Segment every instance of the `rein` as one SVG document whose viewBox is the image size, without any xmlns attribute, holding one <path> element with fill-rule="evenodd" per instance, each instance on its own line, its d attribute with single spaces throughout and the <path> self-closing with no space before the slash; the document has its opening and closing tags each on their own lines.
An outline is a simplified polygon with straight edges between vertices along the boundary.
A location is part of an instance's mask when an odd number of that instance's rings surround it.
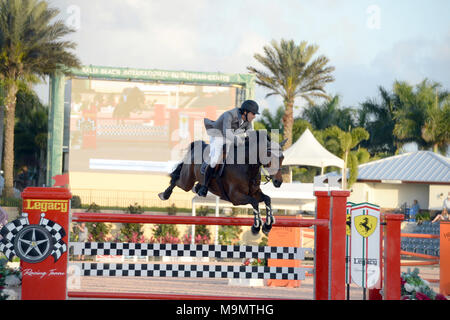
<svg viewBox="0 0 450 320">
<path fill-rule="evenodd" d="M 272 178 L 268 172 L 263 165 L 262 167 L 261 165 L 261 170 L 264 175 L 264 178 L 267 180 L 262 184 L 264 185 L 268 183 L 272 180 Z"/>
</svg>

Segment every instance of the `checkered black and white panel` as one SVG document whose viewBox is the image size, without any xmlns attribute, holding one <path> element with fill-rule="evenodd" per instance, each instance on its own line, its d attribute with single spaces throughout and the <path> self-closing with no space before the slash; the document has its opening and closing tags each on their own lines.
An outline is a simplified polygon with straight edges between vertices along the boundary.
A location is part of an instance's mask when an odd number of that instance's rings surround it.
<svg viewBox="0 0 450 320">
<path fill-rule="evenodd" d="M 305 280 L 305 269 L 294 267 L 278 267 L 256 266 L 211 265 L 194 265 L 172 264 L 135 264 L 81 263 L 81 275 L 86 276 L 124 276 L 147 277 L 171 277 L 224 278 L 264 279 Z M 73 265 L 80 265 L 79 263 Z"/>
<path fill-rule="evenodd" d="M 136 243 L 100 243 L 94 242 L 86 243 L 70 243 L 74 248 L 74 255 L 114 255 L 137 256 L 178 256 L 228 258 L 235 258 L 239 259 L 246 258 L 275 259 L 289 259 L 304 260 L 304 251 L 307 249 L 292 247 L 249 246 L 217 245 L 204 245 L 182 244 L 158 244 Z"/>
</svg>

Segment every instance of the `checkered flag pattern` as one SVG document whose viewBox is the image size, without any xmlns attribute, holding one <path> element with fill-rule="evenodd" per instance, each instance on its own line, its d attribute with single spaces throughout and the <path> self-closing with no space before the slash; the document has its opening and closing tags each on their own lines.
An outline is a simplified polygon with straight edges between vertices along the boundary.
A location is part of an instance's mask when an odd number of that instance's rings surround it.
<svg viewBox="0 0 450 320">
<path fill-rule="evenodd" d="M 29 225 L 28 215 L 26 215 L 19 218 L 8 223 L 1 229 L 0 234 L 4 240 L 11 242 L 12 242 L 16 234 L 26 226 Z"/>
<path fill-rule="evenodd" d="M 72 243 L 75 255 L 113 255 L 136 256 L 177 256 L 227 258 L 234 258 L 238 259 L 249 258 L 272 259 L 290 259 L 303 260 L 306 249 L 294 247 L 247 246 L 219 245 L 169 244 L 126 243 L 101 243 L 95 242 L 87 243 Z"/>
<path fill-rule="evenodd" d="M 67 251 L 67 246 L 63 241 L 59 241 L 55 243 L 55 244 L 51 254 L 54 259 L 54 262 L 58 261 L 62 254 Z"/>
<path fill-rule="evenodd" d="M 171 277 L 224 278 L 265 279 L 305 280 L 305 270 L 297 267 L 278 267 L 256 266 L 211 265 L 194 265 L 172 264 L 136 264 L 92 263 L 81 263 L 81 274 L 84 276 L 107 276 L 112 277 L 116 276 L 153 277 Z"/>
<path fill-rule="evenodd" d="M 4 242 L 0 242 L 0 251 L 3 252 L 9 261 L 12 261 L 12 259 L 15 255 L 15 253 L 13 243 L 9 242 L 5 243 Z"/>
<path fill-rule="evenodd" d="M 60 258 L 63 253 L 67 251 L 67 247 L 66 243 L 62 239 L 66 234 L 66 233 L 63 227 L 57 223 L 44 217 L 44 214 L 42 214 L 39 223 L 42 226 L 51 234 L 55 241 L 51 254 L 55 262 Z"/>
<path fill-rule="evenodd" d="M 14 247 L 13 244 L 14 238 L 18 232 L 24 228 L 25 226 L 29 225 L 29 222 L 27 214 L 22 214 L 22 217 L 21 217 L 6 224 L 0 231 L 1 238 L 0 243 L 0 251 L 3 252 L 9 261 L 12 261 L 12 259 L 15 255 Z"/>
<path fill-rule="evenodd" d="M 57 223 L 42 216 L 40 220 L 39 225 L 43 226 L 54 238 L 56 241 L 60 241 L 66 234 L 66 233 L 63 227 Z"/>
</svg>

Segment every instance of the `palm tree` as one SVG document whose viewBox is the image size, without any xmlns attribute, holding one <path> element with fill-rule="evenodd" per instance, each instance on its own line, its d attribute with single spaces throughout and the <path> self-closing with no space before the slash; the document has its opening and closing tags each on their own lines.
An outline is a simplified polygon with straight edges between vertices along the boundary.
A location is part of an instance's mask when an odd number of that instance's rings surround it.
<svg viewBox="0 0 450 320">
<path fill-rule="evenodd" d="M 271 46 L 264 46 L 264 55 L 259 54 L 255 54 L 254 58 L 268 70 L 260 70 L 251 66 L 246 68 L 252 73 L 256 75 L 256 83 L 270 90 L 266 97 L 273 95 L 278 95 L 282 97 L 285 109 L 283 120 L 283 138 L 287 140 L 285 147 L 288 148 L 292 143 L 293 112 L 294 100 L 299 97 L 304 99 L 312 105 L 315 98 L 329 98 L 325 91 L 324 87 L 327 83 L 335 81 L 331 74 L 335 68 L 331 66 L 327 66 L 329 59 L 322 55 L 311 61 L 312 57 L 318 51 L 318 46 L 314 45 L 308 45 L 306 41 L 303 41 L 297 46 L 293 40 L 288 41 L 283 39 L 279 43 L 275 40 L 271 41 Z"/>
<path fill-rule="evenodd" d="M 365 128 L 369 132 L 370 136 L 369 140 L 361 142 L 361 146 L 366 147 L 372 155 L 382 153 L 386 153 L 391 155 L 395 154 L 396 150 L 400 145 L 400 143 L 393 134 L 394 127 L 395 125 L 394 114 L 397 109 L 395 94 L 389 92 L 380 85 L 378 88 L 381 100 L 371 98 L 367 99 L 362 103 L 358 113 L 358 125 Z"/>
<path fill-rule="evenodd" d="M 276 111 L 274 115 L 272 115 L 268 109 L 264 109 L 261 113 L 261 117 L 259 118 L 259 122 L 261 122 L 268 131 L 272 130 L 277 129 L 282 133 L 283 129 L 282 124 L 282 119 L 284 114 L 284 110 L 283 106 L 280 106 Z"/>
<path fill-rule="evenodd" d="M 398 108 L 395 113 L 395 117 L 396 123 L 394 129 L 394 133 L 398 138 L 405 142 L 413 142 L 417 143 L 419 149 L 426 150 L 432 148 L 445 154 L 449 141 L 449 107 L 450 93 L 446 91 L 438 92 L 441 87 L 441 84 L 426 79 L 414 87 L 405 82 L 394 82 L 394 90 L 397 100 Z"/>
<path fill-rule="evenodd" d="M 351 151 L 358 146 L 360 142 L 369 138 L 369 134 L 365 129 L 360 127 L 354 128 L 347 132 L 342 130 L 336 126 L 332 126 L 323 131 L 324 140 L 326 140 L 324 145 L 327 149 L 343 159 L 344 161 L 344 167 L 342 171 L 342 188 L 345 189 L 351 186 L 356 180 L 358 172 L 358 160 L 365 162 L 369 159 L 369 155 L 365 149 L 361 148 Z M 347 168 L 350 168 L 350 173 L 348 181 L 347 180 Z"/>
<path fill-rule="evenodd" d="M 426 119 L 423 127 L 422 128 L 422 138 L 427 142 L 432 144 L 433 150 L 435 153 L 439 152 L 444 155 L 446 155 L 450 140 L 450 92 L 444 92 L 440 94 L 436 91 L 434 103 L 427 108 Z"/>
<path fill-rule="evenodd" d="M 5 130 L 4 159 L 3 163 L 5 183 L 4 194 L 9 197 L 13 195 L 14 136 L 16 97 L 20 81 L 28 84 L 35 83 L 39 79 L 58 71 L 64 72 L 69 67 L 79 67 L 80 63 L 76 56 L 68 50 L 75 48 L 75 43 L 62 39 L 74 31 L 66 26 L 62 20 L 52 21 L 59 13 L 59 9 L 49 8 L 47 2 L 36 0 L 0 0 L 0 80 L 4 86 L 5 92 Z"/>
<path fill-rule="evenodd" d="M 319 105 L 313 105 L 303 110 L 302 117 L 310 123 L 315 130 L 321 130 L 325 129 L 334 125 L 338 126 L 341 130 L 346 130 L 350 127 L 355 127 L 353 117 L 354 110 L 350 108 L 339 108 L 340 99 L 338 95 L 334 95 L 329 102 L 327 101 Z"/>
</svg>

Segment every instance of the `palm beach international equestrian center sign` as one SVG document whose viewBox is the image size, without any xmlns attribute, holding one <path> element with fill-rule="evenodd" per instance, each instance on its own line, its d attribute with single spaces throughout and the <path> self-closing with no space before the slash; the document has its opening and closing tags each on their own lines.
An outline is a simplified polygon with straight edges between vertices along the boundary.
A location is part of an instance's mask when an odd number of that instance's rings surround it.
<svg viewBox="0 0 450 320">
<path fill-rule="evenodd" d="M 227 84 L 246 84 L 251 80 L 252 76 L 244 74 L 236 74 L 214 73 L 203 72 L 181 71 L 171 71 L 152 69 L 137 69 L 133 68 L 111 67 L 85 66 L 80 69 L 71 71 L 73 75 L 81 77 L 104 78 L 113 79 L 136 80 L 134 79 L 153 81 L 175 82 L 202 83 Z"/>
</svg>

